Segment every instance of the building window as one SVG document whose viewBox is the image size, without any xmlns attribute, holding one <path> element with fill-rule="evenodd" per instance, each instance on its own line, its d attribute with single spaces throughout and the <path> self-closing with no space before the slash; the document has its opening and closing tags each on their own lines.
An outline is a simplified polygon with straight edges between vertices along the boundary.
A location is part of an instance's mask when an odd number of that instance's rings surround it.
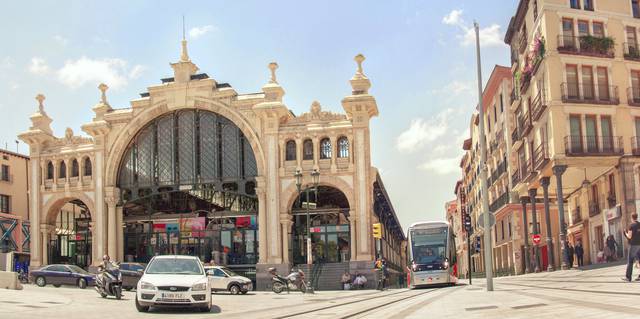
<svg viewBox="0 0 640 319">
<path fill-rule="evenodd" d="M 0 195 L 0 212 L 5 213 L 10 213 L 10 196 L 6 195 Z"/>
<path fill-rule="evenodd" d="M 288 161 L 292 161 L 296 160 L 296 143 L 294 140 L 290 140 L 288 141 L 287 141 L 285 149 L 285 160 Z"/>
<path fill-rule="evenodd" d="M 71 172 L 71 177 L 78 177 L 79 175 L 79 164 L 77 160 L 78 159 L 73 159 L 72 163 Z"/>
<path fill-rule="evenodd" d="M 338 139 L 338 157 L 341 158 L 348 158 L 349 156 L 349 141 L 347 137 L 343 136 Z"/>
<path fill-rule="evenodd" d="M 91 161 L 89 157 L 86 157 L 84 160 L 84 176 L 91 176 L 92 174 L 92 166 Z"/>
<path fill-rule="evenodd" d="M 46 179 L 53 179 L 54 177 L 54 167 L 51 161 L 50 160 L 47 164 L 47 172 Z"/>
<path fill-rule="evenodd" d="M 9 165 L 2 165 L 0 175 L 0 179 L 4 181 L 10 181 Z"/>
<path fill-rule="evenodd" d="M 579 96 L 578 80 L 577 67 L 576 65 L 567 65 L 566 68 L 567 85 L 566 88 L 567 92 L 566 93 L 568 98 L 573 99 L 577 99 Z"/>
<path fill-rule="evenodd" d="M 626 54 L 628 54 L 632 56 L 636 56 L 639 54 L 638 47 L 637 36 L 635 27 L 626 27 L 627 44 L 626 45 L 627 50 Z"/>
<path fill-rule="evenodd" d="M 609 180 L 609 201 L 613 203 L 614 205 L 608 205 L 611 207 L 615 205 L 616 198 L 615 175 L 614 177 L 614 173 L 610 174 L 608 178 Z"/>
<path fill-rule="evenodd" d="M 501 93 L 500 96 L 500 112 L 503 113 L 504 111 L 503 101 L 503 97 Z"/>
<path fill-rule="evenodd" d="M 66 165 L 64 161 L 61 161 L 59 165 L 59 173 L 58 177 L 61 178 L 66 178 Z"/>
<path fill-rule="evenodd" d="M 570 7 L 576 9 L 580 9 L 580 5 L 579 0 L 571 0 L 569 1 L 570 3 Z"/>
<path fill-rule="evenodd" d="M 633 17 L 638 18 L 640 18 L 640 7 L 639 0 L 632 0 L 631 3 L 632 5 Z"/>
<path fill-rule="evenodd" d="M 325 138 L 321 140 L 320 145 L 320 158 L 323 159 L 330 159 L 332 156 L 332 147 L 331 142 L 329 138 Z"/>
<path fill-rule="evenodd" d="M 303 160 L 313 160 L 313 142 L 309 139 L 308 139 L 303 142 Z"/>
<path fill-rule="evenodd" d="M 604 26 L 602 22 L 593 22 L 592 24 L 593 36 L 596 37 L 603 38 L 605 37 L 604 30 Z"/>
<path fill-rule="evenodd" d="M 494 123 L 497 123 L 497 109 L 496 105 L 493 106 L 494 116 Z"/>
<path fill-rule="evenodd" d="M 586 10 L 592 11 L 594 10 L 593 1 L 594 0 L 583 0 L 583 9 Z"/>
</svg>

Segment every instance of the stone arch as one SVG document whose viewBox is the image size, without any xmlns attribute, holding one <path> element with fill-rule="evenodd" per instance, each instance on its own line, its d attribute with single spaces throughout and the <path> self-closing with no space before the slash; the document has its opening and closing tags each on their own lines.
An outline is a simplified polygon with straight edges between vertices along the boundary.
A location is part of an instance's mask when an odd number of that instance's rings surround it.
<svg viewBox="0 0 640 319">
<path fill-rule="evenodd" d="M 95 206 L 94 202 L 90 197 L 83 193 L 63 193 L 59 194 L 55 194 L 44 203 L 42 211 L 41 211 L 43 215 L 41 219 L 45 223 L 50 224 L 54 223 L 58 213 L 61 208 L 70 201 L 76 199 L 80 200 L 86 205 L 89 210 L 90 215 L 93 222 L 95 222 Z"/>
<path fill-rule="evenodd" d="M 350 209 L 353 210 L 357 207 L 355 203 L 354 190 L 347 182 L 340 178 L 335 176 L 324 176 L 320 176 L 319 186 L 329 186 L 339 190 L 344 194 L 348 201 Z M 291 208 L 298 196 L 298 191 L 294 181 L 281 192 L 281 204 L 280 211 L 290 215 Z M 305 184 L 311 180 L 305 178 L 302 183 Z"/>
<path fill-rule="evenodd" d="M 195 109 L 209 111 L 225 117 L 232 122 L 240 129 L 251 146 L 256 160 L 257 172 L 258 176 L 265 176 L 265 157 L 259 137 L 249 122 L 239 113 L 228 106 L 217 101 L 205 100 L 198 100 L 194 106 L 187 106 L 171 109 L 168 108 L 166 104 L 158 104 L 150 106 L 144 111 L 128 122 L 126 126 L 121 129 L 121 133 L 116 136 L 114 144 L 106 158 L 105 169 L 105 184 L 108 186 L 116 185 L 120 164 L 126 150 L 131 141 L 136 135 L 142 129 L 154 120 L 171 112 L 189 109 Z"/>
</svg>

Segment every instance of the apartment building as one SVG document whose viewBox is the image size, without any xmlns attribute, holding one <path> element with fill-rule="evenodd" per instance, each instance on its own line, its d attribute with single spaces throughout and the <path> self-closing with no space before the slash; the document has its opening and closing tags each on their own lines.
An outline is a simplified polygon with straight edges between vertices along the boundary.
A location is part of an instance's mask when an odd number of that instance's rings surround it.
<svg viewBox="0 0 640 319">
<path fill-rule="evenodd" d="M 28 176 L 28 171 L 29 157 L 24 155 L 1 149 L 0 150 L 0 253 L 4 253 L 12 251 L 21 252 L 29 252 L 29 236 L 24 235 L 29 233 L 29 214 L 28 187 L 29 181 Z"/>
<path fill-rule="evenodd" d="M 573 245 L 581 243 L 585 250 L 585 264 L 599 262 L 598 253 L 604 250 L 604 239 L 612 234 L 618 243 L 622 243 L 621 230 L 630 223 L 630 213 L 638 211 L 640 154 L 640 53 L 638 39 L 640 28 L 640 12 L 637 0 L 521 0 L 509 25 L 504 41 L 511 46 L 511 68 L 515 89 L 509 108 L 514 114 L 515 125 L 511 134 L 512 151 L 509 160 L 516 168 L 511 174 L 513 190 L 524 201 L 535 202 L 542 201 L 544 211 L 549 211 L 554 198 L 562 198 L 557 203 L 561 228 L 552 243 L 556 250 L 564 245 L 565 238 Z"/>
</svg>

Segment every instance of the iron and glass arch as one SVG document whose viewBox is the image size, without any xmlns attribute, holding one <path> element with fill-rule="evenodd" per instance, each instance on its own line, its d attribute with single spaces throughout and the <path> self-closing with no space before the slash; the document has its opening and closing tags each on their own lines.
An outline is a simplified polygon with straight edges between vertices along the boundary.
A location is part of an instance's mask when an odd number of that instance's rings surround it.
<svg viewBox="0 0 640 319">
<path fill-rule="evenodd" d="M 218 114 L 209 111 L 189 109 L 169 113 L 155 119 L 139 131 L 125 151 L 118 173 L 118 184 L 123 202 L 127 202 L 145 198 L 151 198 L 158 194 L 174 192 L 185 192 L 216 205 L 221 209 L 240 211 L 257 211 L 257 200 L 255 194 L 255 178 L 257 174 L 257 165 L 252 147 L 240 129 L 230 120 Z"/>
</svg>

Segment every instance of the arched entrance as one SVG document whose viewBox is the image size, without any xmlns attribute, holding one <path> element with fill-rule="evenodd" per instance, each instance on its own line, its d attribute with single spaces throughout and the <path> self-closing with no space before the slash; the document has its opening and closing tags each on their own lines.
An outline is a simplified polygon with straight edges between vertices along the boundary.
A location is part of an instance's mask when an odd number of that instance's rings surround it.
<svg viewBox="0 0 640 319">
<path fill-rule="evenodd" d="M 313 263 L 330 263 L 347 262 L 351 260 L 350 251 L 351 240 L 350 235 L 350 212 L 349 202 L 344 193 L 338 189 L 330 186 L 318 186 L 317 191 L 311 189 L 308 199 L 306 189 L 297 198 L 290 209 L 294 219 L 292 227 L 292 240 L 291 251 L 294 264 L 306 264 L 307 257 L 306 238 L 311 235 Z M 307 215 L 310 219 L 310 226 L 307 230 Z"/>
<path fill-rule="evenodd" d="M 67 264 L 73 264 L 86 269 L 92 262 L 92 244 L 91 221 L 91 214 L 89 209 L 83 201 L 77 199 L 73 199 L 61 205 L 57 211 L 50 214 L 49 224 L 53 225 L 50 233 L 47 252 L 48 264 L 62 263 Z"/>
<path fill-rule="evenodd" d="M 232 266 L 254 268 L 258 257 L 257 224 L 258 203 L 255 189 L 257 170 L 256 161 L 252 147 L 242 132 L 232 121 L 221 115 L 206 110 L 186 109 L 162 115 L 149 123 L 134 137 L 125 152 L 119 168 L 117 185 L 120 190 L 124 224 L 124 250 L 125 260 L 145 262 L 155 255 L 168 254 L 185 254 L 197 256 L 204 262 L 214 261 Z"/>
</svg>

